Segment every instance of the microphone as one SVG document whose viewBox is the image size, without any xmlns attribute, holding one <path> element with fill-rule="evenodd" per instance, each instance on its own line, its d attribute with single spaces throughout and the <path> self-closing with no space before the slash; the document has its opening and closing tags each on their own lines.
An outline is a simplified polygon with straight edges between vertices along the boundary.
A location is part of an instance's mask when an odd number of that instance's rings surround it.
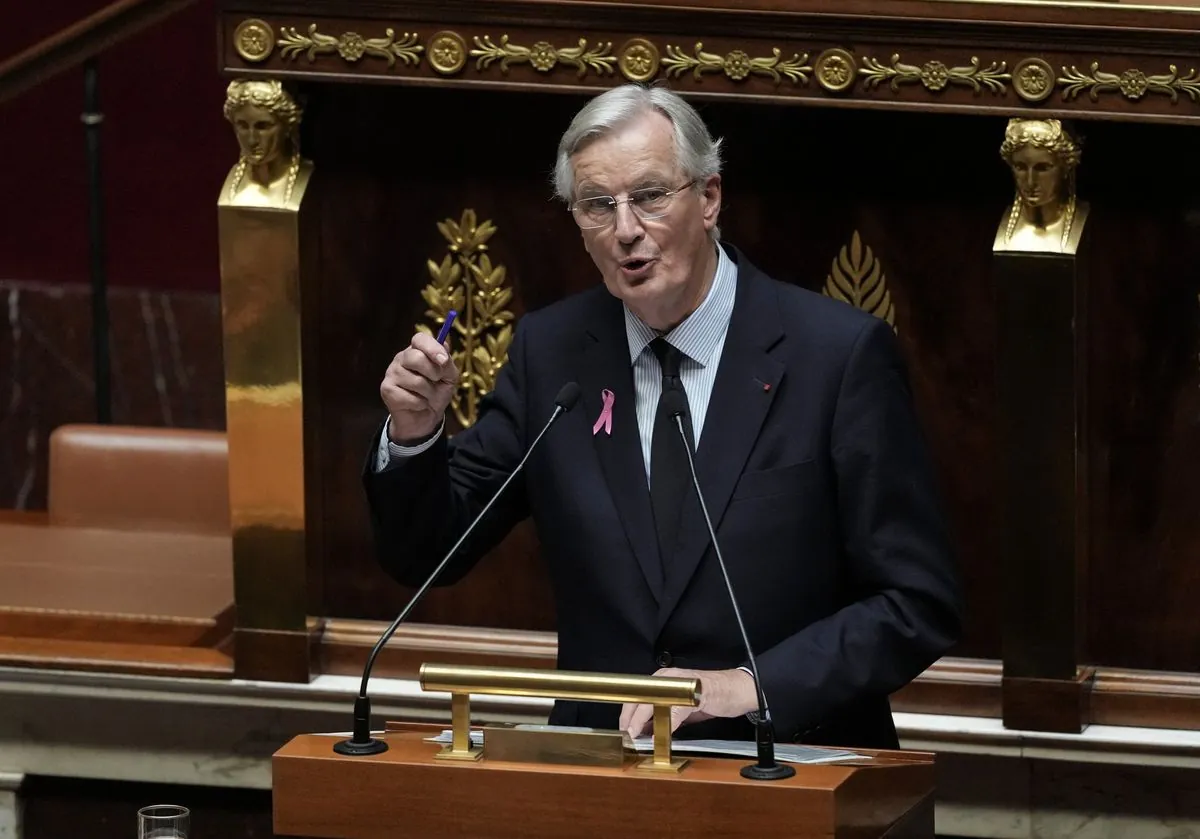
<svg viewBox="0 0 1200 839">
<path fill-rule="evenodd" d="M 333 748 L 336 753 L 348 756 L 362 756 L 382 753 L 388 749 L 387 742 L 370 737 L 370 702 L 367 691 L 368 680 L 376 658 L 384 646 L 437 579 L 451 559 L 523 467 L 543 437 L 561 416 L 572 409 L 579 399 L 581 391 L 578 383 L 570 382 L 561 388 L 555 399 L 555 409 L 516 467 L 474 519 L 373 647 L 364 669 L 359 693 L 355 701 L 352 738 L 337 742 Z"/>
<path fill-rule="evenodd" d="M 683 445 L 686 451 L 690 474 L 733 609 L 755 683 L 758 706 L 757 718 L 755 722 L 758 763 L 744 766 L 739 772 L 743 777 L 754 780 L 782 780 L 793 776 L 797 773 L 791 765 L 778 763 L 775 758 L 773 725 L 765 695 L 762 689 L 755 657 L 743 622 L 734 591 L 699 483 L 690 443 L 683 425 L 683 418 L 688 409 L 685 394 L 676 388 L 664 393 L 664 407 L 675 421 Z"/>
</svg>

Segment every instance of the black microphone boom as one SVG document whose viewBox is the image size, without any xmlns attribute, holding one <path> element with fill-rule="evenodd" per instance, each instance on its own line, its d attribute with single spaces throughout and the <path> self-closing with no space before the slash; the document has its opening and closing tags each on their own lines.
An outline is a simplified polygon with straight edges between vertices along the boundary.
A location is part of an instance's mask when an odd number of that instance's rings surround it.
<svg viewBox="0 0 1200 839">
<path fill-rule="evenodd" d="M 754 654 L 743 622 L 734 591 L 701 490 L 690 445 L 682 420 L 687 411 L 686 396 L 678 390 L 671 390 L 664 395 L 664 407 L 674 419 L 686 452 L 692 481 L 727 590 L 745 649 L 754 681 L 759 709 L 755 724 L 758 762 L 743 767 L 739 773 L 744 777 L 755 780 L 782 780 L 796 775 L 794 767 L 775 760 L 773 723 L 762 687 Z"/>
<path fill-rule="evenodd" d="M 337 742 L 334 746 L 335 753 L 350 756 L 361 756 L 382 753 L 389 747 L 385 741 L 372 738 L 370 732 L 370 702 L 367 691 L 368 680 L 376 658 L 384 646 L 441 574 L 448 563 L 523 467 L 543 437 L 561 416 L 572 409 L 580 397 L 580 389 L 577 383 L 569 382 L 561 388 L 555 400 L 555 409 L 516 467 L 474 519 L 373 647 L 364 669 L 359 694 L 355 700 L 352 738 Z"/>
</svg>

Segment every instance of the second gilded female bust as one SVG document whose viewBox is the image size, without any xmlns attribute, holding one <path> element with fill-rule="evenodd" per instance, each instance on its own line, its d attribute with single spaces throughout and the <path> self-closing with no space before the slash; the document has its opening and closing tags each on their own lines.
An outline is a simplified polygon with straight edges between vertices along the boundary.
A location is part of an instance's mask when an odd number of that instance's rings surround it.
<svg viewBox="0 0 1200 839">
<path fill-rule="evenodd" d="M 227 177 L 219 202 L 226 205 L 290 209 L 297 209 L 313 165 L 300 157 L 299 136 L 302 108 L 277 80 L 237 80 L 228 85 L 224 114 L 233 127 L 241 150 L 239 160 Z"/>
<path fill-rule="evenodd" d="M 1057 119 L 1011 119 L 999 152 L 1011 170 L 1015 183 L 1015 195 L 1011 206 L 1001 222 L 995 238 L 993 251 L 1042 252 L 1072 254 L 1076 252 L 1088 216 L 1088 204 L 1076 200 L 1075 173 L 1081 158 L 1080 144 Z"/>
</svg>

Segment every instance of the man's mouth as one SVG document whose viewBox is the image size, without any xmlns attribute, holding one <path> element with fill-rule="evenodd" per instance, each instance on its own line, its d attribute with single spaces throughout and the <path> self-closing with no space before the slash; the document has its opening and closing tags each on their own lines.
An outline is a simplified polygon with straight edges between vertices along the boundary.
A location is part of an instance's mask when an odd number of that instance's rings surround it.
<svg viewBox="0 0 1200 839">
<path fill-rule="evenodd" d="M 631 274 L 636 274 L 647 268 L 653 261 L 652 259 L 631 258 L 622 260 L 621 267 L 624 272 Z"/>
</svg>

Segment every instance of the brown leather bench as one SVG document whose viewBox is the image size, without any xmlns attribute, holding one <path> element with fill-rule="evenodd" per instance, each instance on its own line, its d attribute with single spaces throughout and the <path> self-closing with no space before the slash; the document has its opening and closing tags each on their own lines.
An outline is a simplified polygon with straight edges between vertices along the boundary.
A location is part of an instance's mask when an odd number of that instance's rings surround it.
<svg viewBox="0 0 1200 839">
<path fill-rule="evenodd" d="M 230 533 L 228 450 L 225 433 L 201 430 L 77 424 L 58 427 L 50 436 L 48 513 L 52 525 L 194 533 L 226 534 Z"/>
</svg>

